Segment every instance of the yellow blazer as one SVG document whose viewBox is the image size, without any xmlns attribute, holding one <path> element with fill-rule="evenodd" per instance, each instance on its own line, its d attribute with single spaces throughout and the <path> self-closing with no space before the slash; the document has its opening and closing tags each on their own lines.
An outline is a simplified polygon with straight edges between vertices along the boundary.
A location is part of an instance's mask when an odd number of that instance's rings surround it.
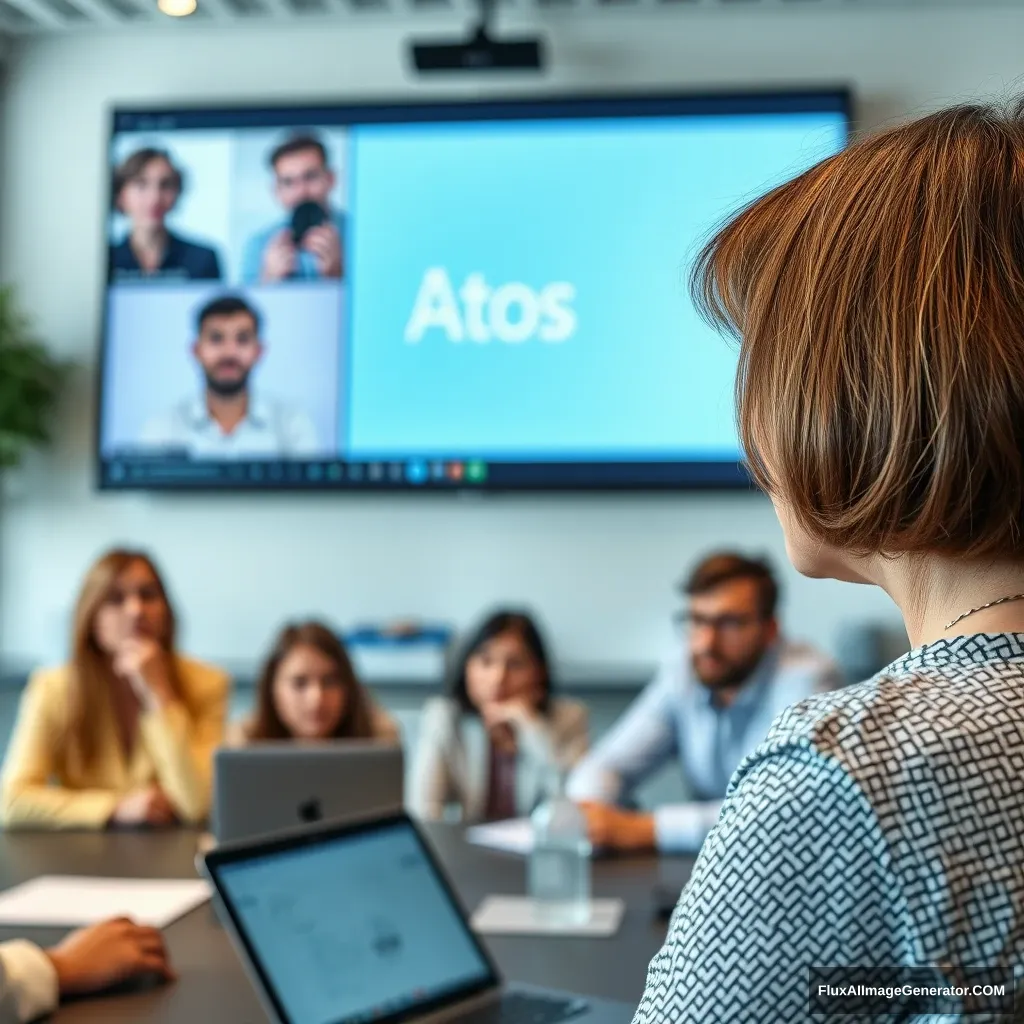
<svg viewBox="0 0 1024 1024">
<path fill-rule="evenodd" d="M 183 700 L 162 709 L 140 711 L 137 736 L 130 759 L 125 757 L 112 708 L 98 718 L 102 735 L 93 764 L 86 770 L 69 762 L 62 748 L 67 723 L 69 679 L 68 666 L 38 670 L 31 677 L 23 695 L 15 728 L 0 777 L 0 813 L 6 828 L 104 828 L 122 797 L 131 791 L 158 782 L 182 821 L 195 824 L 207 816 L 210 800 L 213 751 L 222 740 L 230 687 L 229 677 L 217 668 L 175 655 Z"/>
</svg>

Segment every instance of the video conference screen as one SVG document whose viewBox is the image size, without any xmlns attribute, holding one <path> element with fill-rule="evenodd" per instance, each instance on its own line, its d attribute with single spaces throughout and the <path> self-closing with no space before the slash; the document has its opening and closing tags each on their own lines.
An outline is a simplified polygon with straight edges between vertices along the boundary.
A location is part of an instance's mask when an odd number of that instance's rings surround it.
<svg viewBox="0 0 1024 1024">
<path fill-rule="evenodd" d="M 700 321 L 685 283 L 692 257 L 726 215 L 846 144 L 849 97 L 837 92 L 776 95 L 274 108 L 115 111 L 109 153 L 108 257 L 98 434 L 100 487 L 137 489 L 599 489 L 745 485 L 732 412 L 736 350 Z"/>
</svg>

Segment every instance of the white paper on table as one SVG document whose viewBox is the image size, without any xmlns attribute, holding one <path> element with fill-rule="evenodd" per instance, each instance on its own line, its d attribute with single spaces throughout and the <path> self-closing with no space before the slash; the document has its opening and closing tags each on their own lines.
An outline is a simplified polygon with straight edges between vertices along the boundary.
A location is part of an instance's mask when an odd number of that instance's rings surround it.
<svg viewBox="0 0 1024 1024">
<path fill-rule="evenodd" d="M 531 821 L 527 818 L 519 818 L 470 827 L 466 832 L 466 837 L 469 842 L 507 852 L 526 855 L 532 852 L 534 841 Z"/>
<path fill-rule="evenodd" d="M 659 813 L 673 838 L 673 852 L 698 852 L 708 833 L 717 822 L 722 806 L 722 801 L 675 803 L 659 808 Z M 505 852 L 529 856 L 533 848 L 533 833 L 530 818 L 517 818 L 498 822 L 474 826 L 467 829 L 466 838 L 469 842 Z"/>
<path fill-rule="evenodd" d="M 537 901 L 525 896 L 492 896 L 486 897 L 474 914 L 471 922 L 474 930 L 481 933 L 515 935 L 570 935 L 594 937 L 608 937 L 615 934 L 621 922 L 625 906 L 623 899 L 595 899 L 590 901 L 590 918 L 582 923 L 566 923 L 547 920 L 537 912 Z"/>
<path fill-rule="evenodd" d="M 41 876 L 0 893 L 0 925 L 28 927 L 79 927 L 97 923 L 111 917 L 127 916 L 142 924 L 161 929 L 208 900 L 211 894 L 210 886 L 203 880 L 124 879 L 76 876 Z"/>
<path fill-rule="evenodd" d="M 659 808 L 659 825 L 671 835 L 673 852 L 698 852 L 711 829 L 716 825 L 722 808 L 722 801 L 709 801 L 665 805 Z"/>
</svg>

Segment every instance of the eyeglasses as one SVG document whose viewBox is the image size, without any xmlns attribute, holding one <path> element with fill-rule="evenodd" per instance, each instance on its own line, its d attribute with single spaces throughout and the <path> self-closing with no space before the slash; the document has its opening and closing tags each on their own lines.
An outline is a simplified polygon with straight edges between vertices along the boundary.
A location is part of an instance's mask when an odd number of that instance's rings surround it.
<svg viewBox="0 0 1024 1024">
<path fill-rule="evenodd" d="M 725 634 L 737 634 L 752 625 L 763 621 L 760 616 L 727 614 L 716 616 L 709 616 L 689 611 L 682 611 L 675 614 L 675 621 L 691 631 L 706 629 Z"/>
<path fill-rule="evenodd" d="M 298 175 L 282 176 L 277 176 L 277 184 L 281 187 L 286 188 L 293 187 L 297 185 L 313 185 L 319 183 L 326 175 L 326 169 L 322 168 L 316 168 L 314 169 L 309 169 Z"/>
</svg>

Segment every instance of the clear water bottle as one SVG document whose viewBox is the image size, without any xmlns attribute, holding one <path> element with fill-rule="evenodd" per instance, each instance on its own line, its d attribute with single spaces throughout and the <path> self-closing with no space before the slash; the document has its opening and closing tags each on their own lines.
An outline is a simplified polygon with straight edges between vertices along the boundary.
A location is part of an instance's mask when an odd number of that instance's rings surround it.
<svg viewBox="0 0 1024 1024">
<path fill-rule="evenodd" d="M 535 810 L 531 817 L 534 841 L 528 869 L 528 892 L 534 901 L 537 915 L 543 922 L 555 925 L 573 925 L 586 923 L 590 915 L 590 866 L 591 848 L 585 816 L 565 794 L 565 774 L 553 769 L 547 788 L 547 797 Z"/>
</svg>

